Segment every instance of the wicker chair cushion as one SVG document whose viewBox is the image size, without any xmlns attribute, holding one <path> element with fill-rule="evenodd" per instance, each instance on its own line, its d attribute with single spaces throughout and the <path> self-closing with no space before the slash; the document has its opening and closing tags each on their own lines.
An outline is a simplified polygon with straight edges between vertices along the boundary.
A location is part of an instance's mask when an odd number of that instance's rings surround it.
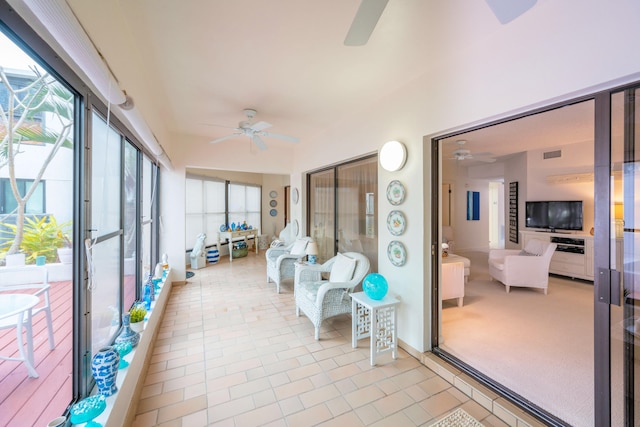
<svg viewBox="0 0 640 427">
<path fill-rule="evenodd" d="M 331 269 L 329 281 L 332 282 L 347 282 L 352 279 L 356 264 L 356 260 L 348 257 L 338 252 L 336 260 Z"/>
<path fill-rule="evenodd" d="M 302 295 L 310 301 L 315 302 L 317 296 L 318 290 L 323 283 L 326 283 L 326 281 L 318 281 L 314 282 L 304 282 L 299 285 L 303 292 Z"/>
</svg>

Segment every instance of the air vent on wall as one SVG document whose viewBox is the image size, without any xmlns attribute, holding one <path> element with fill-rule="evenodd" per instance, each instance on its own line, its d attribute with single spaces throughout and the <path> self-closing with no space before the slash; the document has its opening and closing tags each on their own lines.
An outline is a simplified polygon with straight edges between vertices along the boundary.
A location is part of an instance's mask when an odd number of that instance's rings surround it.
<svg viewBox="0 0 640 427">
<path fill-rule="evenodd" d="M 543 155 L 543 159 L 561 158 L 561 150 L 555 150 L 557 151 L 544 152 Z"/>
</svg>

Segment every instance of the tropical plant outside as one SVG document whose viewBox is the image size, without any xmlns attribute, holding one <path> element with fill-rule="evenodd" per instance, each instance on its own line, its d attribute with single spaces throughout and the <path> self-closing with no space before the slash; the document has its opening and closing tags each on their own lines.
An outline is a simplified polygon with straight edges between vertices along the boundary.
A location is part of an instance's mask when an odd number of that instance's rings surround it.
<svg viewBox="0 0 640 427">
<path fill-rule="evenodd" d="M 32 66 L 33 75 L 28 85 L 14 87 L 4 68 L 0 66 L 0 82 L 8 92 L 0 107 L 0 170 L 7 168 L 11 191 L 17 208 L 9 214 L 16 216 L 15 225 L 2 224 L 13 231 L 13 240 L 6 250 L 5 255 L 17 253 L 24 249 L 23 245 L 29 248 L 29 257 L 35 259 L 33 253 L 45 255 L 49 261 L 53 246 L 47 227 L 55 227 L 51 223 L 37 225 L 38 221 L 26 217 L 25 213 L 28 201 L 36 191 L 46 170 L 61 148 L 73 148 L 72 134 L 73 126 L 74 95 L 52 76 Z M 29 176 L 30 184 L 22 192 L 17 184 L 19 171 L 15 160 L 24 152 L 23 145 L 41 145 L 49 147 L 40 158 L 33 160 L 31 167 L 35 166 L 33 176 Z M 37 248 L 38 241 L 47 245 L 43 248 Z M 26 222 L 31 228 L 27 234 Z M 10 243 L 5 240 L 3 247 Z"/>
<path fill-rule="evenodd" d="M 20 246 L 20 251 L 26 255 L 26 263 L 31 264 L 35 263 L 38 256 L 45 256 L 47 263 L 57 262 L 57 248 L 70 247 L 70 240 L 68 236 L 71 228 L 71 221 L 59 224 L 53 215 L 40 218 L 25 217 L 25 221 L 23 235 L 23 239 Z M 4 228 L 0 230 L 0 258 L 6 257 L 9 249 L 15 240 L 17 225 L 13 224 L 2 224 Z"/>
</svg>

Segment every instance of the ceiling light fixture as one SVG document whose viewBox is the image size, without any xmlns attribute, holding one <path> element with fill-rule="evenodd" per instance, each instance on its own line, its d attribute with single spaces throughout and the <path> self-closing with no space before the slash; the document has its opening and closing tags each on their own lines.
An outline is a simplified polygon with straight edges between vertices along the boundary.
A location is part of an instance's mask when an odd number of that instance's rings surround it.
<svg viewBox="0 0 640 427">
<path fill-rule="evenodd" d="M 405 164 L 407 157 L 407 151 L 405 145 L 398 141 L 389 141 L 384 144 L 379 153 L 380 165 L 386 170 L 391 172 L 400 170 Z"/>
</svg>

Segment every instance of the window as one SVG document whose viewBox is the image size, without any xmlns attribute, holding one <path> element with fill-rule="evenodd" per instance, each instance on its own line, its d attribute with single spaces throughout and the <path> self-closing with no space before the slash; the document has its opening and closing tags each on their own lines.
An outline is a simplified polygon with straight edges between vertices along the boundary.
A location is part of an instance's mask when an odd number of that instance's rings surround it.
<svg viewBox="0 0 640 427">
<path fill-rule="evenodd" d="M 207 237 L 206 244 L 212 243 L 220 230 L 221 225 L 235 223 L 243 224 L 246 220 L 248 225 L 252 225 L 257 228 L 261 226 L 261 187 L 257 185 L 236 183 L 213 178 L 192 176 L 186 179 L 186 228 L 185 243 L 188 250 L 192 248 L 199 234 L 204 233 Z"/>
<path fill-rule="evenodd" d="M 17 203 L 12 191 L 9 178 L 0 178 L 0 214 L 12 214 L 16 212 L 17 207 Z M 28 200 L 25 207 L 25 214 L 41 214 L 46 213 L 45 206 L 45 196 L 46 190 L 44 181 L 40 181 L 36 186 L 36 189 Z M 16 179 L 17 188 L 22 198 L 34 183 L 34 180 L 26 179 Z"/>
<path fill-rule="evenodd" d="M 227 224 L 232 223 L 241 224 L 245 222 L 251 225 L 259 225 L 261 217 L 261 187 L 257 186 L 234 183 L 230 183 L 228 186 L 229 199 L 228 216 Z"/>
</svg>

